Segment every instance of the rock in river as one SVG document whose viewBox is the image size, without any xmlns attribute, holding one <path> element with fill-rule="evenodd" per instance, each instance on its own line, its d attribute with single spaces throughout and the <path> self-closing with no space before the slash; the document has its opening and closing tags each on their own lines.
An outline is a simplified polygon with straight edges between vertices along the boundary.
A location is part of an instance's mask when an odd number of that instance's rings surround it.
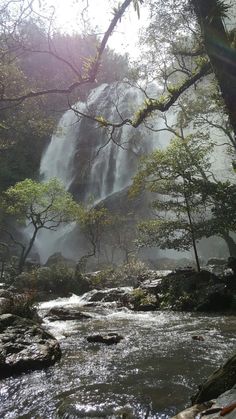
<svg viewBox="0 0 236 419">
<path fill-rule="evenodd" d="M 73 308 L 55 307 L 51 309 L 50 310 L 45 317 L 50 321 L 56 321 L 61 320 L 59 321 L 74 320 L 84 320 L 92 318 L 92 316 L 86 313 L 81 312 L 80 309 Z"/>
<path fill-rule="evenodd" d="M 106 335 L 99 335 L 101 334 L 96 335 L 92 335 L 87 337 L 87 341 L 91 343 L 103 343 L 107 345 L 110 345 L 119 343 L 119 342 L 124 338 L 116 333 L 109 333 Z"/>
<path fill-rule="evenodd" d="M 2 378 L 31 370 L 40 369 L 54 364 L 61 357 L 61 352 L 59 344 L 55 338 L 49 333 L 45 331 L 42 327 L 30 320 L 10 314 L 4 314 L 0 316 L 0 378 Z"/>
</svg>

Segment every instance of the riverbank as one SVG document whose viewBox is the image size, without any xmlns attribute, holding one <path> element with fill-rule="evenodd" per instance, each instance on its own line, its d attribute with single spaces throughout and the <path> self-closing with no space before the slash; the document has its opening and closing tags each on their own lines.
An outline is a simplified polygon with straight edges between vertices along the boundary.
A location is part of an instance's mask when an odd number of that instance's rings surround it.
<svg viewBox="0 0 236 419">
<path fill-rule="evenodd" d="M 150 271 L 132 278 L 136 287 L 103 288 L 95 276 L 100 274 L 93 274 L 87 277 L 91 287 L 91 280 L 98 284 L 100 289 L 94 289 L 80 296 L 62 297 L 38 304 L 38 313 L 43 319 L 42 328 L 58 339 L 62 352 L 60 363 L 41 371 L 30 372 L 26 375 L 4 379 L 0 396 L 2 404 L 0 415 L 6 418 L 17 418 L 22 415 L 39 418 L 90 417 L 121 418 L 125 417 L 143 419 L 148 411 L 148 418 L 170 418 L 188 405 L 190 398 L 197 390 L 197 386 L 235 350 L 235 314 L 228 304 L 222 314 L 222 303 L 235 296 L 234 291 L 235 284 L 233 275 L 223 278 L 219 278 L 208 272 L 197 273 L 189 269 L 172 272 Z M 198 311 L 199 304 L 207 300 L 215 303 L 209 307 L 209 313 Z M 119 337 L 115 345 L 104 345 L 113 335 Z M 12 392 L 16 393 L 16 398 L 20 400 L 19 405 L 9 401 L 9 397 Z M 33 409 L 36 392 L 37 408 Z M 94 336 L 99 336 L 98 342 L 94 341 Z M 34 387 L 29 387 L 27 379 Z"/>
</svg>

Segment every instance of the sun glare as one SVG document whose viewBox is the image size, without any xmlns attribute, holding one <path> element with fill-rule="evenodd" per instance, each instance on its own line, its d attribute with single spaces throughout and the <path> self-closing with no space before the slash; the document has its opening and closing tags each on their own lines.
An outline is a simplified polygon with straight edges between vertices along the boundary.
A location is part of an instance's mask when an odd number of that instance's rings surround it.
<svg viewBox="0 0 236 419">
<path fill-rule="evenodd" d="M 56 25 L 61 31 L 68 33 L 81 32 L 85 29 L 89 32 L 89 27 L 96 30 L 94 31 L 100 35 L 101 35 L 106 31 L 113 16 L 113 7 L 117 5 L 115 1 L 112 5 L 109 0 L 93 0 L 88 3 L 88 7 L 86 7 L 87 1 L 77 1 L 69 0 L 66 2 L 63 0 L 51 0 L 47 2 L 47 7 L 52 10 L 54 10 L 55 15 Z M 138 55 L 137 42 L 139 29 L 141 28 L 146 19 L 147 12 L 144 7 L 141 10 L 141 17 L 139 20 L 132 6 L 130 8 L 117 26 L 116 29 L 110 38 L 108 44 L 109 47 L 115 50 L 119 53 L 128 53 L 134 57 Z"/>
</svg>

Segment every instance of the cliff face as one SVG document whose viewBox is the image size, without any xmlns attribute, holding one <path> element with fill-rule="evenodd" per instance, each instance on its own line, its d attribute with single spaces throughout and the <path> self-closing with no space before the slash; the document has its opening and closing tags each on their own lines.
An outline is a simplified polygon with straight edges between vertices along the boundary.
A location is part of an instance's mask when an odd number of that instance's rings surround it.
<svg viewBox="0 0 236 419">
<path fill-rule="evenodd" d="M 153 147 L 153 133 L 144 128 L 136 129 L 126 125 L 118 129 L 111 136 L 111 132 L 108 128 L 103 128 L 96 122 L 88 118 L 83 117 L 78 124 L 74 154 L 73 165 L 73 180 L 70 189 L 77 199 L 86 200 L 90 198 L 97 202 L 116 192 L 121 190 L 131 183 L 131 179 L 135 172 L 137 167 L 137 163 L 141 155 L 148 153 Z M 115 123 L 119 123 L 124 119 L 131 117 L 135 108 L 139 104 L 143 102 L 143 96 L 141 92 L 123 83 L 117 84 L 109 85 L 103 84 L 91 92 L 85 107 L 85 112 L 95 117 L 101 116 L 107 120 Z M 79 110 L 81 105 L 77 104 Z"/>
</svg>

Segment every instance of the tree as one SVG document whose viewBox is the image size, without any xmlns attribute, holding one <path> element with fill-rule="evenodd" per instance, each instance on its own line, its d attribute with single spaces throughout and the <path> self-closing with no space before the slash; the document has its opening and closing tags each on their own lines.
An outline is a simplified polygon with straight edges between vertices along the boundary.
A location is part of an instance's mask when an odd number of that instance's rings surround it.
<svg viewBox="0 0 236 419">
<path fill-rule="evenodd" d="M 236 137 L 236 80 L 235 76 L 236 70 L 236 64 L 235 31 L 228 32 L 226 25 L 224 23 L 224 18 L 226 18 L 230 8 L 226 1 L 218 0 L 191 0 L 200 27 L 205 50 L 211 62 L 212 68 L 218 81 L 233 130 Z"/>
<path fill-rule="evenodd" d="M 88 253 L 82 257 L 79 261 L 77 265 L 77 270 L 85 270 L 88 258 L 93 257 L 99 255 L 100 251 L 101 241 L 103 236 L 105 232 L 106 227 L 112 224 L 113 220 L 111 215 L 107 209 L 103 207 L 95 207 L 87 208 L 80 204 L 77 216 L 77 221 L 88 245 Z"/>
<path fill-rule="evenodd" d="M 200 184 L 201 192 L 205 197 L 206 203 L 210 211 L 210 215 L 209 219 L 205 220 L 204 229 L 204 233 L 205 237 L 209 237 L 213 235 L 217 235 L 223 238 L 227 244 L 230 256 L 236 257 L 236 243 L 231 233 L 236 231 L 236 222 L 235 218 L 236 206 L 236 185 L 231 183 L 228 181 L 219 181 L 217 182 L 205 182 Z"/>
<path fill-rule="evenodd" d="M 149 33 L 153 32 L 153 28 L 160 26 L 160 22 L 165 20 L 165 26 L 172 35 L 172 39 L 168 39 L 167 32 L 164 32 L 163 37 L 167 37 L 167 41 L 161 44 L 156 36 L 157 30 L 152 37 L 153 42 L 156 46 L 158 55 L 152 52 L 148 55 L 157 57 L 156 63 L 163 75 L 164 94 L 156 98 L 148 96 L 143 105 L 133 117 L 124 119 L 117 123 L 103 119 L 103 125 L 113 130 L 127 124 L 137 127 L 156 111 L 164 112 L 172 106 L 186 90 L 195 85 L 204 77 L 210 73 L 214 72 L 218 80 L 234 133 L 236 132 L 235 119 L 235 103 L 234 80 L 236 56 L 234 44 L 231 38 L 232 31 L 227 31 L 223 22 L 228 10 L 227 2 L 220 0 L 210 0 L 206 2 L 202 0 L 171 0 L 167 1 L 161 0 L 157 1 L 149 0 L 151 6 L 155 5 L 158 13 L 152 13 L 156 21 L 154 26 L 151 20 Z M 60 94 L 69 95 L 84 85 L 95 81 L 101 61 L 107 42 L 118 22 L 132 2 L 139 16 L 139 5 L 144 2 L 140 0 L 125 0 L 121 5 L 113 9 L 114 16 L 98 47 L 96 56 L 86 61 L 82 72 L 69 61 L 55 51 L 48 32 L 49 46 L 47 53 L 52 55 L 56 60 L 62 62 L 74 73 L 75 81 L 65 88 L 56 87 L 23 92 L 18 95 L 8 94 L 3 84 L 3 93 L 0 99 L 0 103 L 4 106 L 21 103 L 27 99 L 34 98 L 47 94 Z M 11 36 L 20 38 L 17 30 L 22 17 L 22 11 L 32 9 L 31 3 L 26 8 L 22 7 L 20 17 L 15 23 L 14 30 L 9 32 Z M 164 48 L 168 43 L 170 47 L 163 65 L 159 65 L 161 51 L 162 57 Z M 3 6 L 2 10 L 11 23 L 11 17 L 8 5 L 13 6 L 11 1 Z M 212 31 L 224 43 L 224 48 L 220 47 L 221 43 L 216 47 L 211 36 Z M 181 78 L 173 86 L 173 76 L 182 74 Z M 5 54 L 15 53 L 14 48 L 9 50 L 8 45 Z M 196 18 L 200 24 L 198 28 L 196 24 Z M 199 36 L 199 27 L 202 32 L 202 36 Z M 6 35 L 5 26 L 2 32 Z M 177 41 L 173 40 L 173 33 Z M 174 68 L 169 63 L 175 64 Z M 194 9 L 195 15 L 191 13 Z M 20 0 L 23 5 L 24 0 Z M 161 34 L 162 26 L 159 31 Z M 176 13 L 172 12 L 174 8 Z"/>
<path fill-rule="evenodd" d="M 40 24 L 46 25 L 47 37 L 47 49 L 41 49 L 40 38 L 34 47 L 27 45 L 21 35 L 22 23 L 27 22 L 30 15 L 31 19 L 37 17 L 37 23 L 39 20 L 39 14 L 34 12 L 33 5 L 33 1 L 28 4 L 25 0 L 19 0 L 16 8 L 13 1 L 3 3 L 0 10 L 6 19 L 0 20 L 0 35 L 2 35 L 3 46 L 1 56 L 1 60 L 15 61 L 18 56 L 25 52 L 34 52 L 40 54 L 47 54 L 55 59 L 55 67 L 57 62 L 64 63 L 68 71 L 73 73 L 74 80 L 69 85 L 65 86 L 58 85 L 45 88 L 41 88 L 23 90 L 17 94 L 12 93 L 7 87 L 4 81 L 1 86 L 0 104 L 2 109 L 8 108 L 13 105 L 19 105 L 27 99 L 41 97 L 48 94 L 55 95 L 66 95 L 69 99 L 70 94 L 76 91 L 83 86 L 95 82 L 101 63 L 102 56 L 105 50 L 108 40 L 117 24 L 122 17 L 132 0 L 126 0 L 115 9 L 112 19 L 98 46 L 96 44 L 94 56 L 86 57 L 85 56 L 81 66 L 77 67 L 76 63 L 59 54 L 55 48 L 53 40 L 51 36 L 52 17 L 47 18 Z M 137 10 L 138 0 L 133 0 Z"/>
<path fill-rule="evenodd" d="M 129 263 L 134 257 L 137 251 L 137 248 L 135 244 L 135 238 L 137 235 L 137 221 L 135 213 L 130 212 L 125 215 L 117 213 L 112 215 L 112 222 L 109 229 L 109 224 L 105 233 L 105 237 L 103 241 L 103 249 L 107 262 L 112 264 L 120 259 L 125 263 Z"/>
<path fill-rule="evenodd" d="M 209 153 L 212 148 L 211 143 L 205 144 L 204 137 L 198 132 L 198 139 L 195 138 L 197 134 L 184 137 L 176 132 L 176 136 L 165 150 L 157 150 L 143 160 L 139 171 L 134 180 L 131 193 L 136 193 L 144 189 L 156 194 L 156 198 L 152 203 L 152 207 L 155 211 L 157 219 L 143 222 L 139 225 L 140 234 L 139 245 L 151 246 L 158 245 L 162 250 L 166 248 L 180 250 L 188 250 L 193 247 L 197 268 L 200 272 L 200 266 L 197 249 L 197 240 L 204 236 L 204 223 L 207 218 L 206 209 L 206 203 L 201 189 L 199 186 L 199 181 L 208 183 L 208 180 L 212 175 L 210 170 L 211 166 L 209 158 Z"/>
<path fill-rule="evenodd" d="M 12 234 L 8 233 L 11 240 L 21 248 L 20 257 L 17 271 L 22 272 L 26 260 L 34 244 L 36 237 L 40 230 L 44 229 L 51 230 L 56 230 L 62 223 L 69 222 L 75 219 L 78 210 L 78 206 L 73 200 L 71 195 L 66 191 L 61 183 L 56 179 L 52 179 L 44 183 L 39 183 L 30 179 L 26 179 L 18 183 L 6 190 L 3 194 L 3 199 L 1 203 L 2 208 L 6 214 L 15 217 L 18 224 L 27 226 L 27 230 L 30 236 L 29 240 L 25 239 L 23 243 L 15 240 Z M 6 231 L 5 227 L 3 230 Z"/>
<path fill-rule="evenodd" d="M 156 80 L 158 87 L 149 91 L 141 86 L 146 96 L 142 107 L 131 117 L 120 117 L 120 121 L 116 122 L 94 117 L 95 121 L 100 122 L 100 125 L 110 130 L 111 141 L 115 129 L 119 129 L 123 125 L 130 125 L 136 128 L 143 123 L 147 124 L 157 111 L 164 112 L 171 108 L 174 104 L 178 104 L 180 97 L 192 87 L 198 88 L 199 83 L 211 74 L 218 80 L 223 101 L 223 106 L 228 114 L 231 126 L 231 132 L 236 133 L 234 103 L 236 102 L 234 93 L 230 94 L 230 79 L 235 75 L 234 71 L 236 59 L 235 44 L 232 40 L 232 31 L 227 31 L 224 27 L 224 34 L 225 40 L 224 47 L 228 54 L 222 54 L 219 46 L 217 52 L 221 59 L 227 61 L 231 60 L 231 64 L 222 66 L 220 77 L 213 62 L 206 39 L 201 34 L 199 29 L 203 26 L 197 24 L 196 19 L 200 14 L 192 14 L 194 1 L 188 0 L 183 1 L 177 0 L 166 1 L 162 0 L 157 1 L 150 0 L 151 10 L 151 18 L 146 37 L 143 39 L 144 47 L 141 64 L 142 73 L 134 71 L 137 81 L 143 74 L 150 81 Z M 205 24 L 212 28 L 211 24 L 217 19 L 221 30 L 224 26 L 223 22 L 228 8 L 224 2 L 216 0 L 208 2 L 211 6 L 205 16 Z M 149 57 L 145 63 L 144 59 L 145 55 Z M 230 134 L 235 145 L 235 138 Z M 213 38 L 210 43 L 215 43 Z"/>
</svg>

